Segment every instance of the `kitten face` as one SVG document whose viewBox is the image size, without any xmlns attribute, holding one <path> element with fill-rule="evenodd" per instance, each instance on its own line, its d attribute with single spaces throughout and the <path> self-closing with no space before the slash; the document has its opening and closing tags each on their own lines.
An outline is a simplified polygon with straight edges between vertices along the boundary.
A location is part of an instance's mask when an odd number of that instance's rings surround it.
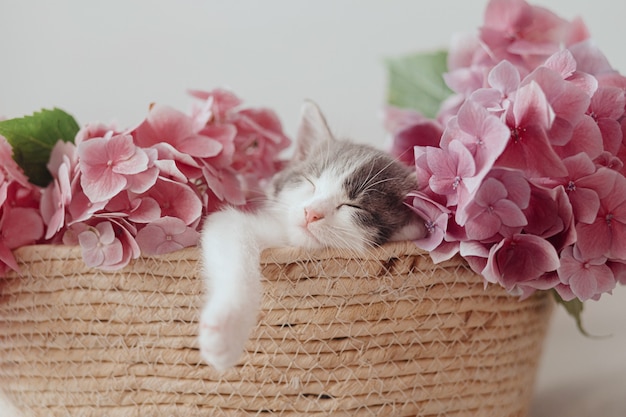
<svg viewBox="0 0 626 417">
<path fill-rule="evenodd" d="M 361 250 L 384 243 L 412 220 L 413 214 L 403 203 L 407 193 L 415 188 L 414 176 L 411 170 L 384 153 L 371 147 L 333 139 L 322 143 L 310 151 L 306 158 L 293 164 L 275 177 L 273 184 L 273 207 L 286 222 L 290 245 L 314 248 L 328 246 Z"/>
<path fill-rule="evenodd" d="M 353 225 L 356 209 L 341 185 L 342 181 L 334 170 L 326 170 L 315 176 L 311 172 L 303 173 L 294 172 L 294 175 L 275 197 L 282 212 L 288 228 L 288 236 L 291 245 L 314 248 L 327 246 L 340 247 L 353 247 L 362 248 L 366 237 L 360 230 Z"/>
</svg>

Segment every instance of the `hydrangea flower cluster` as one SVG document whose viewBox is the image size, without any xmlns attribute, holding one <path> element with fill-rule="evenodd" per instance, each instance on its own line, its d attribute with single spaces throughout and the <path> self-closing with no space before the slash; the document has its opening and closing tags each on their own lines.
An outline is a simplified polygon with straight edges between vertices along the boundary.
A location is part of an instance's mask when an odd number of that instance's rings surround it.
<svg viewBox="0 0 626 417">
<path fill-rule="evenodd" d="M 40 191 L 35 185 L 31 184 L 21 169 L 12 157 L 12 147 L 0 135 L 0 274 L 8 267 L 17 270 L 18 265 L 11 251 L 20 247 L 38 242 L 42 237 L 44 232 L 44 225 L 39 211 Z"/>
<path fill-rule="evenodd" d="M 263 180 L 273 175 L 280 166 L 278 154 L 290 144 L 275 113 L 269 109 L 244 107 L 241 100 L 229 91 L 219 89 L 210 92 L 192 91 L 192 95 L 201 100 L 189 114 L 162 105 L 152 105 L 146 119 L 134 128 L 123 130 L 101 124 L 89 124 L 80 129 L 73 142 L 58 141 L 53 147 L 47 167 L 54 179 L 43 189 L 29 183 L 11 157 L 11 147 L 4 141 L 0 141 L 0 156 L 2 160 L 0 191 L 2 216 L 0 222 L 3 240 L 0 244 L 0 260 L 9 268 L 17 268 L 10 250 L 26 244 L 39 243 L 58 243 L 81 246 L 84 260 L 88 266 L 109 270 L 122 268 L 139 255 L 159 255 L 198 244 L 202 217 L 226 204 L 244 206 L 252 201 Z"/>
<path fill-rule="evenodd" d="M 439 261 L 460 254 L 487 282 L 500 284 L 511 293 L 526 297 L 538 290 L 555 289 L 563 300 L 597 299 L 620 283 L 626 284 L 626 170 L 624 166 L 626 121 L 626 78 L 616 71 L 589 38 L 588 30 L 580 19 L 568 21 L 543 8 L 531 5 L 522 0 L 490 0 L 484 16 L 484 24 L 477 33 L 455 39 L 449 50 L 448 67 L 444 80 L 454 94 L 443 102 L 436 118 L 431 120 L 412 110 L 388 108 L 387 125 L 394 138 L 393 150 L 396 155 L 416 167 L 419 189 L 411 198 L 413 209 L 426 220 L 429 234 L 417 243 Z"/>
</svg>

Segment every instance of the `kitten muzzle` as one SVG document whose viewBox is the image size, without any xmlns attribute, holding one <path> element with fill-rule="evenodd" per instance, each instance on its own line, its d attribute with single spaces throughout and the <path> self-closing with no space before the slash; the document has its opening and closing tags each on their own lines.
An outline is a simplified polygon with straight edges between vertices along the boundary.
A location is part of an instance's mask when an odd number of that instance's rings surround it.
<svg viewBox="0 0 626 417">
<path fill-rule="evenodd" d="M 311 223 L 315 222 L 324 218 L 325 217 L 323 213 L 315 210 L 313 209 L 309 209 L 305 208 L 304 211 L 306 224 L 307 226 Z"/>
</svg>

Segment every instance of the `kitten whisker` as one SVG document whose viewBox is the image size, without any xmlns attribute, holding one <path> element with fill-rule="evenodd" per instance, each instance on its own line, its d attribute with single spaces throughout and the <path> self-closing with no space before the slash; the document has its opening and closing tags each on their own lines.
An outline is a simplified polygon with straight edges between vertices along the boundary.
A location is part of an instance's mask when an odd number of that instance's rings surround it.
<svg viewBox="0 0 626 417">
<path fill-rule="evenodd" d="M 360 191 L 369 188 L 371 183 L 378 178 L 379 174 L 380 175 L 386 170 L 397 162 L 396 159 L 392 159 L 375 174 L 374 175 L 369 175 L 367 181 L 361 186 Z M 374 164 L 373 163 L 370 167 L 370 174 L 371 174 L 372 171 L 371 171 Z"/>
<path fill-rule="evenodd" d="M 375 175 L 371 175 L 372 169 L 374 164 L 370 164 L 370 169 L 367 181 L 361 186 L 361 190 L 366 190 L 375 184 L 372 185 L 371 182 L 373 181 L 381 174 L 390 167 L 395 164 L 399 164 L 404 167 L 406 165 L 399 159 L 412 149 L 405 149 L 402 153 L 398 155 L 393 157 L 389 162 L 389 163 L 379 170 Z M 392 180 L 399 180 L 397 177 Z M 386 155 L 389 156 L 391 155 Z M 388 179 L 391 180 L 393 179 Z"/>
<path fill-rule="evenodd" d="M 394 178 L 388 178 L 380 180 L 372 184 L 369 184 L 366 188 L 361 191 L 362 194 L 366 194 L 370 192 L 372 189 L 377 192 L 382 193 L 384 192 L 382 190 L 374 189 L 375 186 L 388 182 L 395 181 L 401 181 L 401 179 L 396 177 L 392 177 Z"/>
<path fill-rule="evenodd" d="M 356 241 L 360 243 L 364 246 L 363 249 L 372 248 L 376 248 L 375 242 L 367 237 L 362 235 L 353 229 L 345 227 L 334 226 L 336 227 L 328 229 L 335 241 L 335 245 L 344 249 L 350 250 L 350 254 L 360 254 L 360 248 L 354 248 L 354 245 L 350 242 Z"/>
</svg>

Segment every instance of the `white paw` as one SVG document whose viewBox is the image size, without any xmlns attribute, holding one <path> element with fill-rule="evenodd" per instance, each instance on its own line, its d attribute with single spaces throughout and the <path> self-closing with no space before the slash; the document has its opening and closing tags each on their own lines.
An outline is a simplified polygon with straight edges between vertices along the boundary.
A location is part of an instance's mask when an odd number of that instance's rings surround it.
<svg viewBox="0 0 626 417">
<path fill-rule="evenodd" d="M 224 305 L 213 300 L 205 308 L 201 317 L 199 333 L 199 341 L 201 353 L 204 359 L 217 370 L 222 371 L 234 366 L 238 361 L 244 350 L 244 346 L 248 339 L 251 331 L 256 323 L 256 315 L 254 311 L 250 311 L 245 308 Z"/>
</svg>

